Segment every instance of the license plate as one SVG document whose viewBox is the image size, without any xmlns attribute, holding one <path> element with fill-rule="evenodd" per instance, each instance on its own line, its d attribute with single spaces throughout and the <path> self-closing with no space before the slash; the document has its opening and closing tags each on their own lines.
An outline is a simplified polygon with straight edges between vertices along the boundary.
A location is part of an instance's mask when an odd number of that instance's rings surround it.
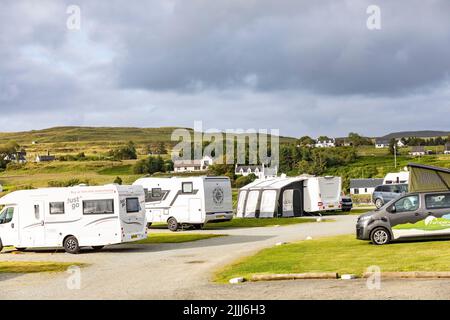
<svg viewBox="0 0 450 320">
<path fill-rule="evenodd" d="M 334 205 L 329 205 L 329 208 L 334 208 Z"/>
<path fill-rule="evenodd" d="M 131 239 L 137 239 L 138 237 L 138 235 L 133 235 L 132 234 Z"/>
<path fill-rule="evenodd" d="M 215 217 L 217 218 L 215 219 L 221 219 L 226 217 L 223 215 L 219 215 Z"/>
</svg>

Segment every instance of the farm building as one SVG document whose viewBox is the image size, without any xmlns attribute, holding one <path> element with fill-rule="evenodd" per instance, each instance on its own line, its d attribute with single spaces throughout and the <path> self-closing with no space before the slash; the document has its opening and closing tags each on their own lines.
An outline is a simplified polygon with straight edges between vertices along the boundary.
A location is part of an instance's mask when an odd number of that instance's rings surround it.
<svg viewBox="0 0 450 320">
<path fill-rule="evenodd" d="M 383 184 L 383 179 L 351 179 L 350 182 L 350 194 L 353 195 L 372 195 L 376 187 Z"/>
<path fill-rule="evenodd" d="M 195 160 L 175 160 L 174 163 L 174 172 L 194 172 L 198 171 L 199 172 L 208 170 L 209 166 L 213 164 L 214 160 L 210 157 L 209 156 L 205 156 L 201 159 Z"/>
</svg>

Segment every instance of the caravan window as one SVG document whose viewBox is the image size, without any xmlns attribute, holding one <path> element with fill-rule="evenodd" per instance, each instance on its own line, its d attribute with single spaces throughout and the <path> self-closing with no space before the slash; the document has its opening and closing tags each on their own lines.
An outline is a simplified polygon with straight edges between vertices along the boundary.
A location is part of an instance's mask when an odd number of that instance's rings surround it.
<svg viewBox="0 0 450 320">
<path fill-rule="evenodd" d="M 50 208 L 49 213 L 52 214 L 63 214 L 65 213 L 64 208 L 64 202 L 51 202 L 49 205 Z M 39 206 L 38 209 L 39 211 Z M 36 209 L 36 206 L 35 207 Z"/>
<path fill-rule="evenodd" d="M 114 200 L 110 199 L 106 200 L 84 200 L 83 203 L 83 214 L 113 214 L 114 212 Z"/>
<path fill-rule="evenodd" d="M 0 214 L 0 224 L 3 224 L 8 223 L 12 221 L 14 212 L 14 208 L 12 207 L 7 207 L 9 208 L 5 208 Z"/>
<path fill-rule="evenodd" d="M 262 193 L 262 195 L 260 209 L 261 214 L 262 213 L 270 213 L 272 217 L 274 212 L 277 200 L 276 199 L 277 194 L 276 190 L 267 190 Z"/>
<path fill-rule="evenodd" d="M 162 192 L 161 188 L 152 188 L 152 192 L 151 194 L 152 198 L 161 198 L 162 196 Z"/>
<path fill-rule="evenodd" d="M 250 191 L 249 194 L 247 201 L 246 208 L 246 213 L 255 213 L 257 208 L 258 201 L 259 195 L 259 191 Z"/>
<path fill-rule="evenodd" d="M 35 219 L 38 220 L 40 219 L 40 206 L 36 204 L 34 206 L 34 211 Z"/>
<path fill-rule="evenodd" d="M 139 199 L 137 198 L 127 198 L 126 201 L 126 207 L 127 213 L 132 213 L 139 212 L 141 208 L 140 209 Z"/>
<path fill-rule="evenodd" d="M 182 185 L 182 193 L 184 194 L 188 194 L 193 193 L 193 183 L 191 182 L 183 182 Z"/>
</svg>

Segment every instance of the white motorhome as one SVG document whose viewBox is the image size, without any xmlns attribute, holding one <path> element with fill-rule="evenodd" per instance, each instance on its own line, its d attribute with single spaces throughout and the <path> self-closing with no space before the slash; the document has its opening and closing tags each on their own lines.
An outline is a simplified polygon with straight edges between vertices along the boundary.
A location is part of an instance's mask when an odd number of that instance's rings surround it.
<svg viewBox="0 0 450 320">
<path fill-rule="evenodd" d="M 304 181 L 304 211 L 311 213 L 325 211 L 336 211 L 341 209 L 342 177 L 324 176 L 326 177 L 310 177 Z"/>
<path fill-rule="evenodd" d="M 205 223 L 212 222 L 228 221 L 233 218 L 232 197 L 231 183 L 228 177 L 211 177 L 201 176 L 203 177 L 169 178 L 142 178 L 137 180 L 133 185 L 139 185 L 144 187 L 146 198 L 146 215 L 148 224 L 162 222 L 168 224 L 169 230 L 174 231 L 185 225 L 193 226 L 196 228 L 202 228 Z"/>
<path fill-rule="evenodd" d="M 147 237 L 147 232 L 145 216 L 145 195 L 142 187 L 134 186 L 104 185 L 106 186 L 80 186 L 64 188 L 49 188 L 15 191 L 0 198 L 0 204 L 3 208 L 0 213 L 0 246 L 13 246 L 20 250 L 28 248 L 39 248 L 62 247 L 69 253 L 78 253 L 81 247 L 92 247 L 99 251 L 103 246 L 139 240 Z"/>
</svg>

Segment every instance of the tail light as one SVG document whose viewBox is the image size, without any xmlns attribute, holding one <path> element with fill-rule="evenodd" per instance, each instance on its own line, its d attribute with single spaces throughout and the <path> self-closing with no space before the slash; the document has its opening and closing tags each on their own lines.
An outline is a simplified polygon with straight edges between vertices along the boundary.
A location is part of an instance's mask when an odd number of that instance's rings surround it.
<svg viewBox="0 0 450 320">
<path fill-rule="evenodd" d="M 323 202 L 318 202 L 318 206 L 321 207 L 324 205 Z"/>
</svg>

